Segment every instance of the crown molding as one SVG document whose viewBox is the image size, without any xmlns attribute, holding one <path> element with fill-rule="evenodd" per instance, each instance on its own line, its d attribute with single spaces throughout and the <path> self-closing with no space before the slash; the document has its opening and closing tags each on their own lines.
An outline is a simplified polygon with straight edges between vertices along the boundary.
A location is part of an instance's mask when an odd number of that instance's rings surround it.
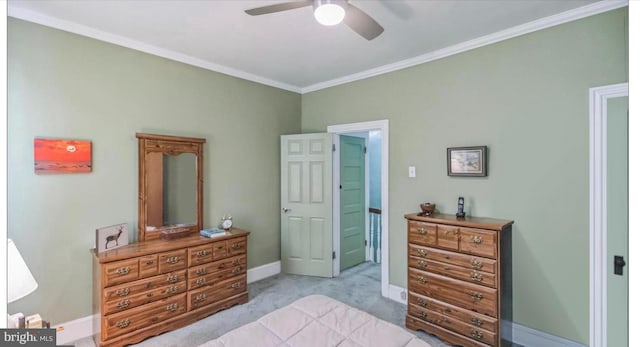
<svg viewBox="0 0 640 347">
<path fill-rule="evenodd" d="M 246 80 L 277 88 L 299 93 L 302 91 L 299 87 L 278 81 L 273 80 L 218 64 L 200 59 L 174 51 L 162 48 L 139 41 L 68 21 L 49 16 L 33 11 L 14 6 L 9 1 L 7 11 L 8 16 L 54 28 L 92 38 L 139 51 L 161 57 L 191 65 Z"/>
<path fill-rule="evenodd" d="M 520 25 L 451 46 L 415 57 L 343 77 L 315 84 L 301 88 L 301 93 L 303 94 L 340 85 L 395 71 L 444 58 L 453 55 L 474 49 L 533 32 L 601 13 L 628 6 L 628 0 L 604 0 L 598 2 L 537 20 Z"/>
<path fill-rule="evenodd" d="M 304 94 L 356 81 L 399 70 L 436 60 L 529 33 L 623 7 L 628 6 L 628 0 L 604 0 L 598 2 L 517 26 L 405 60 L 338 78 L 310 85 L 305 87 L 301 87 L 270 79 L 166 49 L 75 23 L 44 15 L 40 13 L 16 7 L 10 1 L 7 8 L 9 16 L 118 45 L 220 73 L 288 91 Z"/>
</svg>

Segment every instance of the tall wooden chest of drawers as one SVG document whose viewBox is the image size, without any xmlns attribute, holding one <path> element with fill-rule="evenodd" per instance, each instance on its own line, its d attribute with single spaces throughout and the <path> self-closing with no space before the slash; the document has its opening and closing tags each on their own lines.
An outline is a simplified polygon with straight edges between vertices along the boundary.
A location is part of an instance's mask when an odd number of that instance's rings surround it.
<svg viewBox="0 0 640 347">
<path fill-rule="evenodd" d="M 511 287 L 511 228 L 513 221 L 471 217 L 459 220 L 455 215 L 435 214 L 427 217 L 416 214 L 407 214 L 408 228 L 408 298 L 406 326 L 410 329 L 428 332 L 453 345 L 486 347 L 491 346 L 501 346 L 501 334 L 507 340 L 511 340 L 510 332 L 501 330 L 501 320 L 512 321 Z"/>
<path fill-rule="evenodd" d="M 234 229 L 227 235 L 214 238 L 206 238 L 198 235 L 167 241 L 163 240 L 143 241 L 100 253 L 93 251 L 94 279 L 93 307 L 96 318 L 94 322 L 94 340 L 97 346 L 121 346 L 138 342 L 148 337 L 179 328 L 234 305 L 248 302 L 246 275 L 248 232 Z"/>
</svg>

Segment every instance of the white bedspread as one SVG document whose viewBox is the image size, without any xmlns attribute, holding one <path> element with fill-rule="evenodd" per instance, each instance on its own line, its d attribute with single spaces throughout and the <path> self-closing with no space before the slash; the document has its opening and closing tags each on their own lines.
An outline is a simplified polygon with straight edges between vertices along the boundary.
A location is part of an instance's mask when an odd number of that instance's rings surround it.
<svg viewBox="0 0 640 347">
<path fill-rule="evenodd" d="M 429 344 L 400 327 L 379 319 L 367 313 L 322 295 L 312 295 L 300 299 L 284 307 L 274 311 L 255 321 L 233 330 L 218 338 L 201 345 L 201 347 L 248 347 L 253 346 L 324 347 L 334 346 L 347 347 L 355 346 L 414 347 L 431 347 Z"/>
</svg>

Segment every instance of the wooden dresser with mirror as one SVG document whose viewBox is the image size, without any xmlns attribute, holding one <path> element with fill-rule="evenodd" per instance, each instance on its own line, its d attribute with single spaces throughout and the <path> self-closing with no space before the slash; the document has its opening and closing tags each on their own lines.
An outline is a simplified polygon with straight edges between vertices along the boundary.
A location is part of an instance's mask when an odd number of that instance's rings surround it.
<svg viewBox="0 0 640 347">
<path fill-rule="evenodd" d="M 199 232 L 203 226 L 203 146 L 205 139 L 138 133 L 139 155 L 139 221 L 137 242 L 98 253 L 93 249 L 93 280 L 94 340 L 97 346 L 122 346 L 138 342 L 146 338 L 185 326 L 223 309 L 248 302 L 246 271 L 247 261 L 247 239 L 249 232 L 233 228 L 224 235 L 212 238 L 201 237 Z M 179 234 L 179 238 L 161 237 Z"/>
</svg>

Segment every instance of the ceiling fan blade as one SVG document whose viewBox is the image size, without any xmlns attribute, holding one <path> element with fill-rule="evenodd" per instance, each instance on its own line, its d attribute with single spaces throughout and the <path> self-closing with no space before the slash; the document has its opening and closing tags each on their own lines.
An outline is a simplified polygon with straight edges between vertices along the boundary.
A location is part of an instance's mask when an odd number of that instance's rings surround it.
<svg viewBox="0 0 640 347">
<path fill-rule="evenodd" d="M 294 1 L 277 4 L 245 10 L 246 13 L 253 16 L 260 15 L 268 14 L 278 12 L 290 10 L 299 8 L 313 5 L 313 0 L 305 0 L 303 1 Z"/>
<path fill-rule="evenodd" d="M 358 8 L 350 4 L 349 4 L 345 15 L 344 22 L 349 27 L 354 31 L 366 39 L 371 40 L 375 38 L 381 34 L 385 29 L 377 23 L 374 19 Z"/>
</svg>

